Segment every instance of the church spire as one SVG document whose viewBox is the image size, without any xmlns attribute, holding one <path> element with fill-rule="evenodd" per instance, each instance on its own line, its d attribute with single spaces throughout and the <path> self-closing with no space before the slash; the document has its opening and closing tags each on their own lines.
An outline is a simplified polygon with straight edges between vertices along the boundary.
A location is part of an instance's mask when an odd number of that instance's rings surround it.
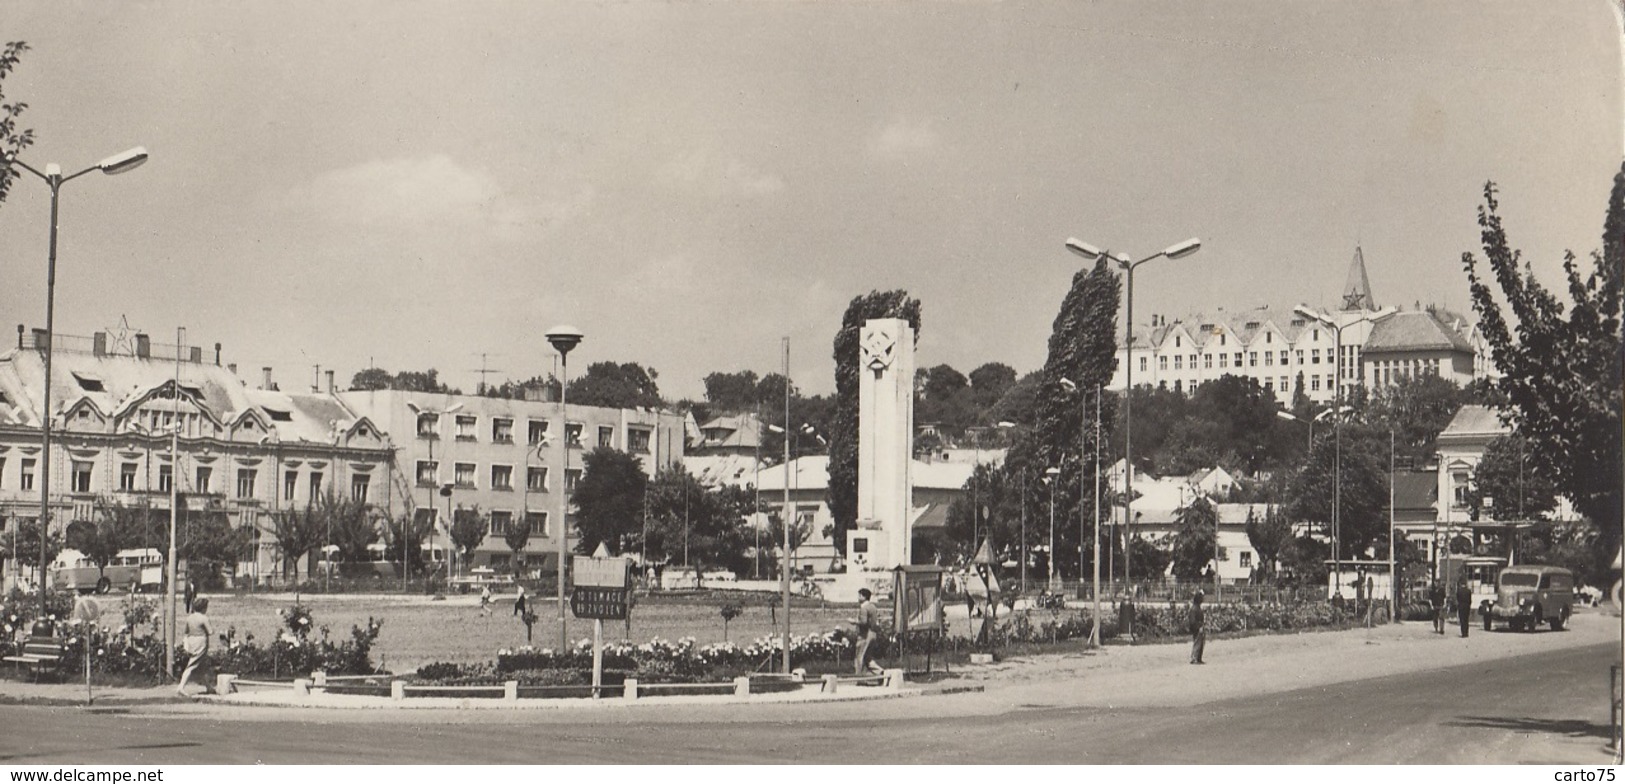
<svg viewBox="0 0 1625 784">
<path fill-rule="evenodd" d="M 1368 277 L 1361 248 L 1357 245 L 1353 259 L 1351 263 L 1343 290 L 1341 307 L 1342 311 L 1367 310 L 1376 310 L 1377 307 L 1372 296 Z"/>
</svg>

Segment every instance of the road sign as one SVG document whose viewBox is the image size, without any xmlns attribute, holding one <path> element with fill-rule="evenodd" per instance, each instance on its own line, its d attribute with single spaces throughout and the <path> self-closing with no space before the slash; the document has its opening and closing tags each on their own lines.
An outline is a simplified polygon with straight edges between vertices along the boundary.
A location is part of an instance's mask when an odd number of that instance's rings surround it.
<svg viewBox="0 0 1625 784">
<path fill-rule="evenodd" d="M 624 589 L 630 587 L 629 559 L 622 557 L 597 557 L 575 556 L 571 564 L 572 574 L 571 584 L 578 587 L 615 588 Z"/>
<path fill-rule="evenodd" d="M 628 590 L 624 588 L 612 588 L 590 587 L 577 585 L 573 587 L 570 602 L 571 610 L 575 617 L 602 620 L 626 620 L 628 613 Z"/>
</svg>

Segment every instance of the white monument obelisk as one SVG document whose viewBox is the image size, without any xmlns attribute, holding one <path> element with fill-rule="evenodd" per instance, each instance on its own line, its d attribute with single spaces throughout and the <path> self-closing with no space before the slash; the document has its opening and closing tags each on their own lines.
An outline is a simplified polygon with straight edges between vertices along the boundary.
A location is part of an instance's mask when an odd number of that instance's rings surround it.
<svg viewBox="0 0 1625 784">
<path fill-rule="evenodd" d="M 880 571 L 911 563 L 911 537 L 910 524 L 912 493 L 911 467 L 913 434 L 913 386 L 915 371 L 914 332 L 905 319 L 870 319 L 860 333 L 858 460 L 858 526 L 848 537 L 848 559 L 855 570 Z"/>
</svg>

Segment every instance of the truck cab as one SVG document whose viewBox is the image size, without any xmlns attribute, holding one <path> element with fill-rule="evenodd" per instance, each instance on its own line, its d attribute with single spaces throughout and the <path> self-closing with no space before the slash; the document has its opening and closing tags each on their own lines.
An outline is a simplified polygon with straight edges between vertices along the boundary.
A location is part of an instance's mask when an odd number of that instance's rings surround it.
<svg viewBox="0 0 1625 784">
<path fill-rule="evenodd" d="M 1500 571 L 1495 598 L 1484 601 L 1480 607 L 1485 630 L 1489 630 L 1498 619 L 1514 630 L 1531 631 L 1542 623 L 1549 623 L 1553 631 L 1561 631 L 1572 614 L 1575 592 L 1574 576 L 1570 570 L 1555 566 L 1522 565 L 1506 567 Z"/>
</svg>

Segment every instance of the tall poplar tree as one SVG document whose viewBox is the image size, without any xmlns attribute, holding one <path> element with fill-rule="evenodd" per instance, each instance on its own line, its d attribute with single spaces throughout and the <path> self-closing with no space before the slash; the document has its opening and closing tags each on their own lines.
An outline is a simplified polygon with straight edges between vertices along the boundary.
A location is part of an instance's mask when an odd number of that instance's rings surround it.
<svg viewBox="0 0 1625 784">
<path fill-rule="evenodd" d="M 1578 510 L 1598 526 L 1598 556 L 1609 557 L 1620 547 L 1622 486 L 1621 421 L 1621 296 L 1625 262 L 1625 169 L 1615 176 L 1604 225 L 1602 251 L 1593 253 L 1589 273 L 1583 272 L 1572 251 L 1565 254 L 1564 269 L 1570 305 L 1543 287 L 1509 244 L 1499 213 L 1494 182 L 1486 184 L 1478 218 L 1488 274 L 1493 277 L 1498 293 L 1480 274 L 1480 260 L 1470 251 L 1462 256 L 1480 329 L 1502 374 L 1493 384 L 1508 400 L 1500 413 L 1528 443 L 1531 451 L 1544 457 L 1547 473 Z"/>
</svg>

